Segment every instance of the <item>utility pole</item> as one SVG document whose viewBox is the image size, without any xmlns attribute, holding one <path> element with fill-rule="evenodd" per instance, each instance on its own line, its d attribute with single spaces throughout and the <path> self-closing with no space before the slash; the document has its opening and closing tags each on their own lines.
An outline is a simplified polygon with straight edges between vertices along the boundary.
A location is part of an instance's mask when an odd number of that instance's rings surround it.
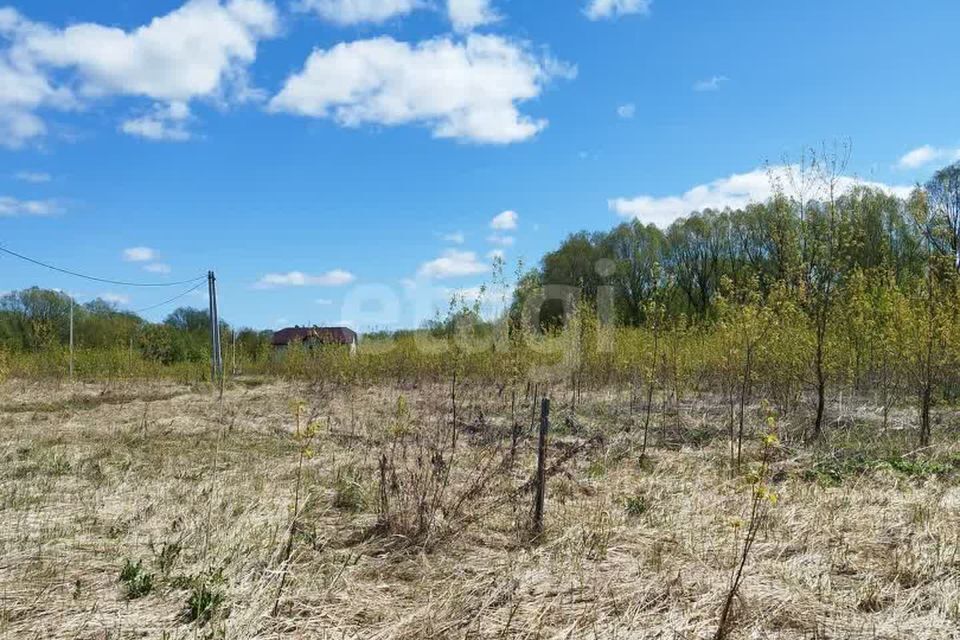
<svg viewBox="0 0 960 640">
<path fill-rule="evenodd" d="M 220 339 L 219 322 L 217 308 L 216 279 L 213 271 L 208 271 L 208 291 L 211 349 L 211 382 L 215 382 L 222 373 L 222 357 L 220 349 Z"/>
<path fill-rule="evenodd" d="M 215 321 L 213 305 L 214 294 L 213 289 L 214 275 L 213 271 L 208 271 L 208 316 L 210 323 L 211 368 L 211 383 L 213 383 L 216 377 L 215 337 Z"/>
<path fill-rule="evenodd" d="M 216 350 L 215 350 L 217 369 L 217 373 L 221 383 L 223 379 L 223 353 L 221 341 L 221 337 L 218 306 L 218 299 L 216 285 L 216 279 L 214 275 L 213 280 L 213 304 L 215 323 Z"/>
<path fill-rule="evenodd" d="M 74 300 L 72 296 L 70 298 L 71 306 L 70 304 L 69 323 L 69 376 L 72 383 L 74 376 Z"/>
</svg>

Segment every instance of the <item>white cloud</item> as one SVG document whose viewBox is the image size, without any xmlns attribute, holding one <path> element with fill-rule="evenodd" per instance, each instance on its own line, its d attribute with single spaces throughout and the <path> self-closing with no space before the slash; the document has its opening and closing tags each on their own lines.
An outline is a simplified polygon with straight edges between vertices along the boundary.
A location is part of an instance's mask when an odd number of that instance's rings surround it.
<svg viewBox="0 0 960 640">
<path fill-rule="evenodd" d="M 631 198 L 615 198 L 608 201 L 609 208 L 623 217 L 633 218 L 665 228 L 676 219 L 697 211 L 708 209 L 720 210 L 741 208 L 751 203 L 762 202 L 773 196 L 777 183 L 788 189 L 791 172 L 796 172 L 798 168 L 789 166 L 778 166 L 767 169 L 760 168 L 746 173 L 736 174 L 694 187 L 681 195 L 661 196 L 642 195 Z M 875 188 L 905 198 L 913 188 L 909 186 L 892 186 L 881 183 L 861 180 L 848 176 L 841 176 L 836 187 L 842 192 L 858 185 Z M 822 193 L 810 193 L 807 197 L 819 197 Z"/>
<path fill-rule="evenodd" d="M 149 262 L 155 260 L 157 256 L 157 252 L 152 248 L 141 246 L 124 249 L 122 254 L 125 261 L 132 262 Z"/>
<path fill-rule="evenodd" d="M 449 242 L 455 244 L 464 244 L 465 240 L 465 234 L 461 231 L 457 231 L 455 232 L 442 235 L 442 239 L 446 242 Z"/>
<path fill-rule="evenodd" d="M 422 264 L 417 275 L 426 278 L 449 278 L 486 273 L 489 269 L 489 265 L 480 262 L 474 252 L 468 251 L 448 250 L 440 257 Z"/>
<path fill-rule="evenodd" d="M 552 78 L 575 75 L 575 69 L 548 57 L 535 55 L 526 45 L 500 37 L 471 34 L 463 42 L 444 36 L 412 45 L 386 37 L 337 44 L 329 49 L 317 49 L 308 58 L 302 70 L 287 79 L 280 93 L 270 101 L 270 110 L 318 118 L 331 118 L 343 126 L 355 127 L 367 124 L 390 126 L 415 124 L 431 128 L 434 137 L 476 142 L 505 144 L 530 139 L 548 125 L 546 120 L 533 118 L 519 112 L 517 104 L 537 97 Z"/>
<path fill-rule="evenodd" d="M 497 234 L 493 234 L 488 237 L 488 241 L 492 244 L 498 245 L 504 247 L 508 247 L 514 245 L 515 239 L 513 236 Z"/>
<path fill-rule="evenodd" d="M 120 129 L 125 133 L 156 141 L 187 141 L 192 136 L 185 126 L 190 117 L 190 111 L 188 105 L 182 102 L 174 102 L 166 105 L 160 104 L 155 105 L 151 113 L 138 118 L 126 120 L 121 124 Z"/>
<path fill-rule="evenodd" d="M 52 177 L 49 173 L 30 171 L 20 171 L 15 174 L 14 178 L 19 181 L 37 184 L 46 183 L 51 181 Z"/>
<path fill-rule="evenodd" d="M 163 274 L 167 274 L 171 272 L 171 267 L 164 263 L 151 263 L 144 266 L 144 270 L 151 273 Z"/>
<path fill-rule="evenodd" d="M 500 17 L 491 6 L 491 0 L 447 0 L 447 10 L 450 21 L 456 31 L 461 32 L 468 32 L 480 26 L 498 21 Z"/>
<path fill-rule="evenodd" d="M 442 295 L 445 300 L 457 300 L 468 306 L 478 305 L 481 316 L 489 320 L 493 320 L 500 316 L 510 305 L 515 288 L 511 285 L 507 286 L 489 286 L 482 285 L 458 288 L 445 288 Z M 441 313 L 449 308 L 449 303 L 446 308 L 437 308 Z"/>
<path fill-rule="evenodd" d="M 61 212 L 63 210 L 56 201 L 50 200 L 23 200 L 7 196 L 0 196 L 0 217 L 31 216 L 51 216 Z"/>
<path fill-rule="evenodd" d="M 898 167 L 905 169 L 913 169 L 921 167 L 934 161 L 940 155 L 940 151 L 929 145 L 924 145 L 910 151 L 901 157 L 898 162 Z"/>
<path fill-rule="evenodd" d="M 323 306 L 328 306 L 333 304 L 333 300 L 329 299 L 321 298 L 315 301 L 316 304 Z"/>
<path fill-rule="evenodd" d="M 32 113 L 3 104 L 0 99 L 0 145 L 13 149 L 21 148 L 30 140 L 43 135 L 46 131 L 46 127 L 42 120 Z"/>
<path fill-rule="evenodd" d="M 636 105 L 632 103 L 628 103 L 618 106 L 617 110 L 617 114 L 620 118 L 625 119 L 632 119 L 636 112 Z"/>
<path fill-rule="evenodd" d="M 910 151 L 901 157 L 897 164 L 898 168 L 907 170 L 912 169 L 917 169 L 935 162 L 939 162 L 948 163 L 960 160 L 960 148 L 936 148 L 930 145 L 924 145 Z"/>
<path fill-rule="evenodd" d="M 342 26 L 362 24 L 381 24 L 392 19 L 408 15 L 417 10 L 430 8 L 434 5 L 428 0 L 299 0 L 292 5 L 296 11 L 313 13 L 328 22 Z M 491 0 L 445 0 L 447 15 L 455 31 L 462 33 L 469 32 L 477 27 L 495 22 L 502 19 L 491 6 Z"/>
<path fill-rule="evenodd" d="M 286 273 L 273 273 L 264 275 L 254 286 L 260 289 L 291 286 L 319 286 L 332 287 L 350 284 L 356 279 L 353 274 L 341 269 L 337 269 L 318 275 L 312 275 L 297 271 L 293 271 Z"/>
<path fill-rule="evenodd" d="M 204 98 L 221 102 L 248 99 L 251 95 L 245 69 L 255 60 L 258 41 L 277 34 L 278 22 L 275 6 L 265 0 L 190 0 L 177 9 L 131 31 L 92 23 L 80 23 L 61 29 L 28 20 L 12 9 L 0 9 L 0 40 L 11 43 L 0 51 L 0 142 L 13 148 L 43 134 L 47 128 L 36 112 L 41 108 L 73 109 L 95 99 L 116 95 L 142 96 L 166 105 Z"/>
<path fill-rule="evenodd" d="M 326 21 L 343 26 L 364 23 L 382 23 L 392 18 L 409 14 L 415 10 L 424 7 L 425 3 L 419 0 L 301 0 L 293 6 L 297 11 L 313 12 Z"/>
<path fill-rule="evenodd" d="M 518 225 L 518 221 L 519 217 L 517 213 L 511 210 L 506 210 L 497 215 L 491 220 L 490 227 L 495 230 L 502 231 L 515 230 Z"/>
<path fill-rule="evenodd" d="M 10 148 L 18 148 L 46 132 L 46 125 L 34 112 L 42 106 L 70 110 L 76 103 L 71 91 L 65 88 L 56 88 L 33 60 L 17 47 L 17 43 L 27 34 L 34 32 L 34 25 L 22 18 L 16 10 L 6 7 L 0 9 L 0 145 Z M 13 43 L 4 48 L 4 43 Z"/>
<path fill-rule="evenodd" d="M 493 249 L 487 253 L 487 258 L 491 260 L 500 259 L 502 260 L 505 259 L 505 253 L 503 249 Z"/>
<path fill-rule="evenodd" d="M 40 26 L 22 41 L 22 49 L 41 65 L 76 69 L 79 77 L 81 94 L 92 96 L 114 94 L 139 95 L 166 102 L 184 101 L 201 96 L 213 96 L 224 89 L 224 84 L 255 59 L 258 40 L 275 35 L 277 28 L 277 16 L 273 5 L 262 0 L 231 0 L 223 5 L 217 0 L 191 0 L 174 11 L 130 32 L 93 23 L 80 23 L 59 31 Z"/>
<path fill-rule="evenodd" d="M 715 91 L 719 90 L 722 84 L 726 83 L 729 79 L 725 76 L 719 75 L 717 76 L 713 76 L 708 79 L 698 81 L 693 86 L 694 91 L 703 92 Z"/>
<path fill-rule="evenodd" d="M 591 0 L 584 11 L 587 16 L 590 20 L 613 19 L 624 15 L 635 14 L 648 14 L 653 0 Z"/>
<path fill-rule="evenodd" d="M 99 296 L 99 298 L 106 302 L 113 304 L 122 305 L 129 304 L 130 300 L 129 296 L 121 294 L 109 293 L 104 293 Z"/>
</svg>

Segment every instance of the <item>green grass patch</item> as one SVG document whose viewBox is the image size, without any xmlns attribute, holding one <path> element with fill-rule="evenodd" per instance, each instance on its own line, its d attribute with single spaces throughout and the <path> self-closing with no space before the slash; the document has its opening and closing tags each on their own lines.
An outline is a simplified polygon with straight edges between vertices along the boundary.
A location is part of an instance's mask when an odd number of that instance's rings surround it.
<svg viewBox="0 0 960 640">
<path fill-rule="evenodd" d="M 849 454 L 838 453 L 830 457 L 818 460 L 810 467 L 802 472 L 802 477 L 808 481 L 814 481 L 824 486 L 831 487 L 840 486 L 846 479 L 862 476 L 869 473 L 885 469 L 890 470 L 912 479 L 923 479 L 936 476 L 949 476 L 960 470 L 960 455 L 940 460 L 906 457 L 896 454 L 890 454 L 879 457 L 860 452 Z"/>
<path fill-rule="evenodd" d="M 125 587 L 127 598 L 133 600 L 147 595 L 153 590 L 154 584 L 154 576 L 142 567 L 142 561 L 139 560 L 135 563 L 129 559 L 127 559 L 120 573 L 119 580 Z"/>
</svg>

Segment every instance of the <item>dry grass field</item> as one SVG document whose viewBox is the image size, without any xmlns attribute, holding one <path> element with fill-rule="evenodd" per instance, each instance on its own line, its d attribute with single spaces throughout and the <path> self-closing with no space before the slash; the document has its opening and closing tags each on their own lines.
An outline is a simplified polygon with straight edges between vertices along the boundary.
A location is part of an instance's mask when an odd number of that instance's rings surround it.
<svg viewBox="0 0 960 640">
<path fill-rule="evenodd" d="M 302 383 L 256 382 L 229 385 L 221 401 L 210 390 L 166 383 L 59 385 L 11 381 L 0 390 L 0 639 L 249 638 L 411 639 L 446 638 L 711 638 L 738 559 L 753 494 L 748 472 L 757 456 L 759 436 L 749 438 L 743 474 L 730 474 L 722 407 L 687 406 L 680 417 L 655 415 L 648 456 L 640 459 L 641 421 L 624 389 L 589 390 L 571 415 L 565 390 L 553 395 L 544 534 L 532 540 L 529 525 L 536 444 L 527 394 L 465 385 L 457 390 L 455 432 L 449 384 L 414 387 L 318 388 Z M 949 415 L 939 414 L 934 449 L 912 453 L 901 428 L 913 415 L 896 413 L 888 434 L 878 434 L 874 409 L 850 405 L 851 416 L 831 425 L 827 443 L 807 449 L 783 425 L 769 474 L 770 500 L 732 610 L 731 638 L 960 638 L 960 462 Z M 512 455 L 513 421 L 520 425 Z"/>
</svg>

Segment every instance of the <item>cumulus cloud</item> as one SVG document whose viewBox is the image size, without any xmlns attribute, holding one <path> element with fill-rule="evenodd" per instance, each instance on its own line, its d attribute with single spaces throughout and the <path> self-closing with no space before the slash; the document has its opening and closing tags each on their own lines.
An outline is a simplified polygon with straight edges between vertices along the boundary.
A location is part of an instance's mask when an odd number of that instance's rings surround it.
<svg viewBox="0 0 960 640">
<path fill-rule="evenodd" d="M 711 209 L 717 210 L 742 208 L 749 204 L 766 201 L 775 194 L 777 184 L 786 187 L 790 182 L 791 171 L 795 174 L 798 169 L 794 166 L 777 166 L 766 169 L 757 169 L 746 173 L 736 174 L 696 186 L 680 195 L 657 196 L 643 195 L 630 198 L 615 198 L 607 201 L 611 210 L 626 218 L 633 218 L 665 228 L 675 220 L 696 211 Z M 858 185 L 873 188 L 905 198 L 913 188 L 909 186 L 892 186 L 881 183 L 861 180 L 848 176 L 842 176 L 838 181 L 837 188 L 844 191 Z M 811 193 L 810 198 L 823 194 Z"/>
<path fill-rule="evenodd" d="M 392 18 L 408 14 L 419 8 L 424 7 L 425 3 L 420 0 L 301 0 L 293 5 L 296 10 L 315 13 L 321 18 L 329 22 L 343 26 L 365 23 L 382 23 Z"/>
<path fill-rule="evenodd" d="M 298 271 L 293 271 L 285 273 L 272 273 L 264 275 L 254 286 L 261 289 L 284 287 L 320 286 L 329 287 L 343 286 L 351 283 L 357 278 L 351 273 L 341 269 L 336 269 L 319 275 L 312 275 Z"/>
<path fill-rule="evenodd" d="M 224 89 L 223 82 L 255 59 L 258 40 L 276 34 L 277 16 L 273 6 L 261 0 L 232 0 L 224 4 L 214 0 L 192 0 L 174 11 L 130 32 L 93 23 L 81 23 L 59 30 L 39 25 L 22 39 L 20 46 L 25 53 L 40 64 L 73 69 L 78 73 L 81 94 L 94 96 L 114 94 L 141 95 L 155 100 L 171 102 L 184 101 L 200 96 L 211 96 Z"/>
<path fill-rule="evenodd" d="M 447 0 L 448 17 L 455 30 L 459 32 L 468 32 L 480 26 L 499 21 L 500 17 L 491 5 L 491 0 Z"/>
<path fill-rule="evenodd" d="M 898 168 L 907 170 L 920 168 L 936 162 L 948 163 L 960 160 L 960 148 L 937 148 L 930 145 L 924 145 L 910 151 L 902 156 L 897 163 Z"/>
<path fill-rule="evenodd" d="M 41 217 L 54 215 L 62 211 L 61 205 L 53 200 L 24 200 L 7 196 L 0 196 L 0 217 L 33 216 Z"/>
<path fill-rule="evenodd" d="M 130 262 L 141 263 L 144 271 L 157 274 L 166 274 L 170 273 L 172 269 L 168 264 L 158 261 L 158 252 L 152 248 L 143 246 L 127 248 L 123 250 L 122 255 L 123 261 Z"/>
<path fill-rule="evenodd" d="M 506 210 L 497 215 L 491 220 L 490 227 L 493 229 L 500 231 L 506 231 L 517 229 L 519 217 L 517 213 L 511 210 Z"/>
<path fill-rule="evenodd" d="M 693 86 L 694 91 L 705 92 L 716 91 L 720 89 L 721 85 L 727 82 L 728 78 L 726 76 L 716 75 L 710 78 L 698 81 Z"/>
<path fill-rule="evenodd" d="M 191 135 L 186 126 L 190 116 L 190 111 L 188 105 L 182 102 L 175 102 L 168 105 L 159 104 L 155 105 L 151 113 L 137 118 L 126 120 L 121 124 L 120 129 L 125 133 L 156 141 L 186 141 L 190 139 Z"/>
<path fill-rule="evenodd" d="M 36 31 L 35 25 L 24 19 L 14 8 L 0 8 L 0 145 L 10 148 L 17 148 L 46 132 L 46 125 L 35 112 L 40 107 L 71 109 L 77 104 L 70 89 L 55 87 L 45 73 L 23 49 L 19 43 L 28 35 Z"/>
<path fill-rule="evenodd" d="M 278 19 L 274 6 L 265 0 L 189 0 L 186 4 L 131 31 L 92 23 L 80 23 L 61 29 L 28 20 L 12 9 L 0 9 L 0 43 L 9 43 L 0 53 L 0 133 L 6 146 L 21 146 L 25 141 L 43 134 L 47 128 L 36 112 L 42 108 L 71 109 L 96 99 L 116 95 L 146 97 L 173 110 L 182 108 L 175 105 L 199 98 L 221 101 L 246 99 L 252 96 L 245 69 L 255 60 L 258 41 L 277 35 Z M 128 128 L 137 134 L 158 129 L 132 120 Z"/>
<path fill-rule="evenodd" d="M 632 103 L 626 103 L 628 104 L 623 104 L 617 107 L 617 114 L 620 118 L 625 119 L 632 119 L 636 112 L 636 106 Z"/>
<path fill-rule="evenodd" d="M 103 293 L 98 297 L 102 300 L 111 304 L 121 305 L 125 305 L 129 304 L 130 300 L 129 296 L 121 294 L 111 293 Z"/>
<path fill-rule="evenodd" d="M 418 272 L 419 276 L 423 278 L 447 278 L 481 274 L 489 271 L 489 265 L 479 261 L 475 253 L 470 251 L 447 250 L 440 257 L 422 264 Z"/>
<path fill-rule="evenodd" d="M 559 77 L 572 77 L 576 70 L 551 58 L 533 53 L 526 45 L 497 36 L 470 34 L 463 42 L 446 36 L 412 44 L 384 37 L 338 44 L 329 49 L 317 49 L 308 58 L 302 70 L 290 76 L 279 93 L 270 102 L 270 110 L 317 118 L 331 118 L 342 126 L 355 127 L 367 124 L 390 126 L 413 124 L 429 127 L 435 137 L 482 143 L 505 144 L 529 139 L 547 126 L 547 121 L 522 114 L 518 108 L 519 103 L 536 98 L 550 80 Z"/>
<path fill-rule="evenodd" d="M 130 262 L 149 262 L 155 260 L 157 256 L 156 250 L 143 246 L 124 249 L 122 253 L 124 260 Z"/>
<path fill-rule="evenodd" d="M 632 14 L 648 14 L 653 0 L 590 0 L 584 11 L 586 15 L 590 20 L 615 19 L 621 16 Z"/>
<path fill-rule="evenodd" d="M 14 178 L 20 181 L 34 184 L 38 184 L 50 182 L 52 180 L 52 176 L 48 173 L 31 171 L 21 171 L 14 174 Z"/>
</svg>

